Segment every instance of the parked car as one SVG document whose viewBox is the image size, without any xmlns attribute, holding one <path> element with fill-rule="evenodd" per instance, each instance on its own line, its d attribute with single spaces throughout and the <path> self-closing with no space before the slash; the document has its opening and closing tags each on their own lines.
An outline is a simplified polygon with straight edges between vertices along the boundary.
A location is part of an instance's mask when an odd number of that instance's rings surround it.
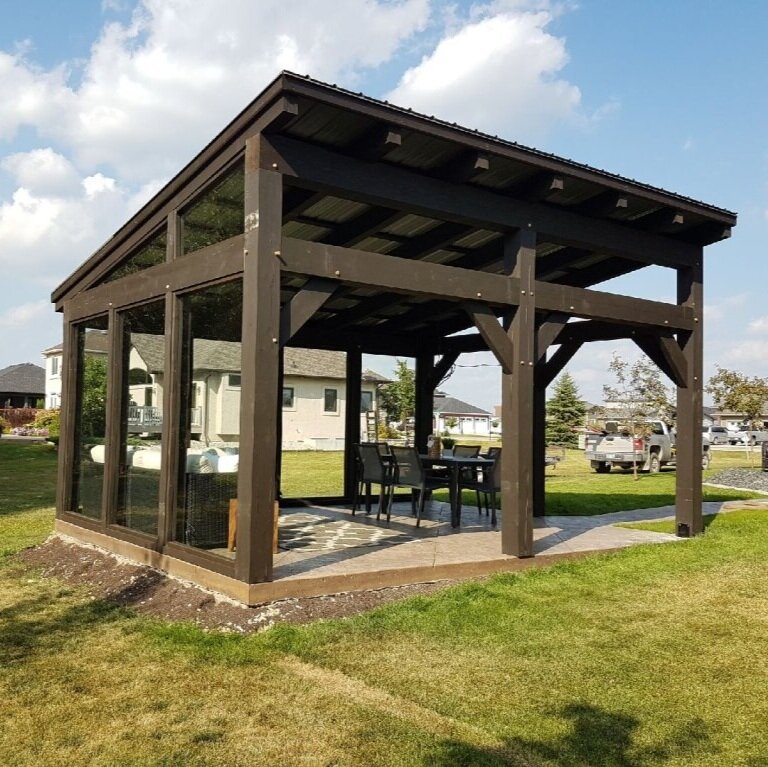
<svg viewBox="0 0 768 767">
<path fill-rule="evenodd" d="M 702 433 L 703 441 L 711 445 L 724 445 L 729 443 L 729 440 L 733 438 L 726 428 L 721 426 L 702 426 Z"/>
</svg>

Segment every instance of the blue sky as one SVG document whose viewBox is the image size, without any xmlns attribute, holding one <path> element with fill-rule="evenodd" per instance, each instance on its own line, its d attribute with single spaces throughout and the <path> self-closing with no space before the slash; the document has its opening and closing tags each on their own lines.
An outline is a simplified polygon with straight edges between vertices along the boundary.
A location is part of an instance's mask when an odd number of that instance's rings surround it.
<svg viewBox="0 0 768 767">
<path fill-rule="evenodd" d="M 70 2 L 0 0 L 0 306 L 0 366 L 25 361 L 40 362 L 40 350 L 60 340 L 60 319 L 48 304 L 49 291 L 80 263 L 247 103 L 282 67 L 299 71 L 733 210 L 740 215 L 732 239 L 707 249 L 705 264 L 705 365 L 708 373 L 717 365 L 768 376 L 768 317 L 766 247 L 768 231 L 768 59 L 764 38 L 768 23 L 768 3 L 741 1 L 727 5 L 692 0 L 629 2 L 585 0 L 579 3 L 532 0 L 442 3 L 426 0 L 339 0 L 331 5 L 304 0 L 74 0 Z M 487 355 L 464 356 L 445 390 L 488 409 L 498 401 L 499 371 Z M 611 351 L 634 354 L 629 345 L 596 343 L 568 366 L 586 399 L 599 401 Z M 665 300 L 675 295 L 673 273 L 655 269 L 604 285 L 620 292 Z"/>
</svg>

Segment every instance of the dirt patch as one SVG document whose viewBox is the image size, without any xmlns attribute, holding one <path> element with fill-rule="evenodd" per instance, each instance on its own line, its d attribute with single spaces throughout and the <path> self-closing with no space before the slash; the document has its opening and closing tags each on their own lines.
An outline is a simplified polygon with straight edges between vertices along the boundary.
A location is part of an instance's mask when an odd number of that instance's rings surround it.
<svg viewBox="0 0 768 767">
<path fill-rule="evenodd" d="M 192 585 L 169 577 L 161 572 L 145 566 L 134 564 L 95 547 L 81 545 L 53 536 L 40 546 L 20 552 L 18 559 L 27 565 L 41 570 L 44 576 L 58 578 L 69 584 L 86 587 L 92 595 L 118 605 L 130 608 L 143 615 L 175 621 L 193 622 L 202 628 L 247 633 L 267 628 L 279 623 L 301 624 L 321 619 L 351 616 L 386 603 L 412 596 L 430 594 L 458 582 L 448 580 L 358 592 L 352 592 L 316 597 L 279 600 L 255 607 L 245 607 Z"/>
</svg>

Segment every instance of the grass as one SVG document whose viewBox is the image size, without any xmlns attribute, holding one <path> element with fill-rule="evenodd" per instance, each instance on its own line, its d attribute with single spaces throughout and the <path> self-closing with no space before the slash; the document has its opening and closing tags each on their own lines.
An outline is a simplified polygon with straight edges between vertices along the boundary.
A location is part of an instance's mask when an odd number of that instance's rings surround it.
<svg viewBox="0 0 768 767">
<path fill-rule="evenodd" d="M 25 570 L 6 553 L 43 538 L 50 526 L 55 456 L 41 446 L 0 446 L 0 569 L 0 764 L 25 765 L 404 765 L 518 765 L 530 767 L 702 767 L 768 765 L 767 654 L 763 651 L 768 621 L 768 513 L 755 511 L 734 512 L 711 518 L 705 535 L 679 544 L 640 547 L 518 575 L 505 575 L 390 605 L 354 618 L 277 629 L 251 638 L 203 631 L 188 625 L 145 619 L 90 598 L 87 593 Z"/>
</svg>

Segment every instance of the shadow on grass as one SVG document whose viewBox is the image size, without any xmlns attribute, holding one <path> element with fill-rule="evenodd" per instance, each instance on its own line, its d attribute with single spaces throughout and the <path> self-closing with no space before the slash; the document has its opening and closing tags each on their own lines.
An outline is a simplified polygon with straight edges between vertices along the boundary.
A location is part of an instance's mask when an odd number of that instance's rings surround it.
<svg viewBox="0 0 768 767">
<path fill-rule="evenodd" d="M 67 642 L 78 634 L 127 615 L 120 607 L 102 600 L 72 605 L 62 609 L 54 595 L 41 595 L 34 598 L 21 600 L 9 607 L 0 610 L 0 667 L 10 663 L 18 663 L 40 652 L 51 653 L 63 647 Z"/>
<path fill-rule="evenodd" d="M 711 748 L 710 739 L 706 725 L 701 719 L 695 718 L 685 723 L 671 735 L 652 745 L 635 745 L 635 736 L 640 724 L 639 720 L 629 715 L 607 711 L 595 706 L 583 703 L 571 703 L 551 713 L 570 724 L 570 730 L 562 736 L 545 741 L 516 738 L 507 739 L 503 747 L 495 749 L 478 748 L 458 741 L 443 742 L 439 752 L 429 756 L 422 763 L 431 767 L 456 767 L 460 765 L 551 765 L 558 767 L 642 767 L 684 757 L 706 745 Z"/>
</svg>

